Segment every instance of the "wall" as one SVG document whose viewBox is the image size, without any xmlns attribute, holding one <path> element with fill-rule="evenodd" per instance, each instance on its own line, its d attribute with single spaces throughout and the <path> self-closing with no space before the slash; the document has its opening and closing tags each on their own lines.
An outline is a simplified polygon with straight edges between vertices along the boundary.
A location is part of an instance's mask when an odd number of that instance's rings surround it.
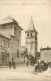
<svg viewBox="0 0 51 81">
<path fill-rule="evenodd" d="M 12 24 L 5 24 L 7 25 L 0 26 L 0 33 L 2 33 L 9 34 L 14 36 L 14 25 Z"/>
<path fill-rule="evenodd" d="M 19 27 L 15 26 L 17 27 L 14 26 L 14 35 L 15 39 L 17 42 L 17 49 L 19 49 L 19 53 L 21 57 L 21 33 L 22 35 L 21 31 L 22 31 Z M 17 30 L 18 30 L 18 31 L 17 32 Z M 19 43 L 19 44 L 18 45 L 18 43 Z"/>
<path fill-rule="evenodd" d="M 51 61 L 51 50 L 41 50 L 40 53 L 40 59 L 46 61 L 44 62 Z"/>
<path fill-rule="evenodd" d="M 18 58 L 17 53 L 19 49 L 19 58 L 21 55 L 21 29 L 17 27 L 16 28 L 14 24 L 8 24 L 10 25 L 0 26 L 0 33 L 3 33 L 8 34 L 9 32 L 10 36 L 10 40 L 8 40 L 5 38 L 6 42 L 6 46 L 7 47 L 7 42 L 9 41 L 10 43 L 10 44 L 9 48 L 7 48 L 6 48 L 7 52 L 8 54 L 9 52 L 9 61 L 11 61 L 13 57 L 14 59 L 17 58 Z M 17 34 L 17 29 L 18 31 L 18 37 Z M 2 40 L 4 38 L 1 38 L 1 42 Z M 19 40 L 19 45 L 18 43 Z"/>
<path fill-rule="evenodd" d="M 36 57 L 35 56 L 35 54 L 37 51 L 37 40 L 34 38 L 36 37 L 28 38 L 27 36 L 26 41 L 26 47 L 28 48 L 28 52 L 30 52 L 32 56 Z M 35 43 L 36 42 L 36 45 Z"/>
<path fill-rule="evenodd" d="M 8 51 L 7 53 L 8 46 L 8 42 L 10 42 L 10 39 L 8 39 L 0 35 L 0 64 L 1 64 L 3 60 L 2 61 L 3 56 L 2 53 L 4 53 L 4 63 L 8 63 L 8 56 L 7 58 Z M 5 40 L 5 44 L 4 42 Z"/>
</svg>

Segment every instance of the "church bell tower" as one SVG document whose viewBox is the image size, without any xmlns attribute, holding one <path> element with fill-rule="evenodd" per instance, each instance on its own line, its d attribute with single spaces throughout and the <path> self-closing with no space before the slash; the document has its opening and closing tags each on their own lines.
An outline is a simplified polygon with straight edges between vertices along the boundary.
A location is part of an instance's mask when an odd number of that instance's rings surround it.
<svg viewBox="0 0 51 81">
<path fill-rule="evenodd" d="M 37 41 L 37 35 L 38 33 L 35 29 L 32 17 L 31 18 L 30 23 L 28 28 L 29 29 L 25 31 L 26 37 L 26 47 L 28 50 L 28 54 L 30 54 L 34 57 L 36 57 L 36 54 L 38 50 Z"/>
</svg>

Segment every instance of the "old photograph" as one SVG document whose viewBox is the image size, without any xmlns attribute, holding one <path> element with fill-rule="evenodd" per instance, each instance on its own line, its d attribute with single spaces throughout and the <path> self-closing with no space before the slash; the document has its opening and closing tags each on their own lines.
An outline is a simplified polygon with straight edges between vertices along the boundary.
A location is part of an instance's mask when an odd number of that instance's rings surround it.
<svg viewBox="0 0 51 81">
<path fill-rule="evenodd" d="M 0 81 L 51 81 L 51 0 L 0 0 Z"/>
</svg>

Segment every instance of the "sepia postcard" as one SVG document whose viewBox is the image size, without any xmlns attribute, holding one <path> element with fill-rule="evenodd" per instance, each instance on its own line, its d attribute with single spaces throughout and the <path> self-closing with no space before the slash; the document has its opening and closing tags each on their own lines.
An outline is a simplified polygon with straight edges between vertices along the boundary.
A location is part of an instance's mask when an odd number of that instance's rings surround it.
<svg viewBox="0 0 51 81">
<path fill-rule="evenodd" d="M 0 0 L 0 81 L 51 81 L 51 0 Z"/>
</svg>

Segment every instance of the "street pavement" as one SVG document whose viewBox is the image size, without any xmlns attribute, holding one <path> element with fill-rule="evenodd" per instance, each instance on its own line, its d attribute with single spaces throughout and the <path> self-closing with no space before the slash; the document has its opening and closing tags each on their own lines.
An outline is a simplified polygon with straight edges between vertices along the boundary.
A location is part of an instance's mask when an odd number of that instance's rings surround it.
<svg viewBox="0 0 51 81">
<path fill-rule="evenodd" d="M 23 65 L 17 65 L 15 70 L 14 68 L 13 70 L 13 66 L 11 69 L 9 67 L 1 68 L 0 69 L 0 81 L 51 81 L 51 76 L 49 76 L 44 75 L 45 73 L 46 72 L 42 73 L 44 72 L 40 73 L 35 73 L 34 71 L 34 67 L 29 65 L 28 68 L 25 64 Z M 49 75 L 48 73 L 49 73 L 47 70 L 46 74 Z M 49 74 L 51 75 L 51 73 Z"/>
</svg>

